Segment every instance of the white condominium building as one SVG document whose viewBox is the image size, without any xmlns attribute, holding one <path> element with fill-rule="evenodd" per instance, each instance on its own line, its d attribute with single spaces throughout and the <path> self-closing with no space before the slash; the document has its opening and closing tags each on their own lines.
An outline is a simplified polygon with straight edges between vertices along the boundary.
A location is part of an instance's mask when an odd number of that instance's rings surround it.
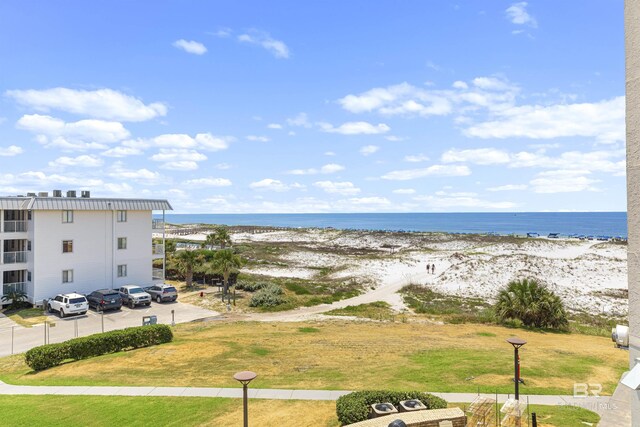
<svg viewBox="0 0 640 427">
<path fill-rule="evenodd" d="M 60 190 L 54 190 L 52 198 L 46 193 L 29 193 L 25 196 L 0 197 L 0 286 L 3 296 L 14 289 L 26 293 L 29 303 L 37 305 L 59 293 L 75 292 L 88 293 L 94 290 L 115 288 L 130 284 L 145 286 L 164 280 L 164 236 L 162 244 L 152 244 L 152 232 L 164 234 L 164 214 L 173 207 L 165 200 L 91 198 L 89 191 L 81 191 L 81 197 L 76 197 L 76 191 L 68 191 L 65 198 Z M 163 220 L 153 220 L 153 211 L 161 212 Z"/>
</svg>

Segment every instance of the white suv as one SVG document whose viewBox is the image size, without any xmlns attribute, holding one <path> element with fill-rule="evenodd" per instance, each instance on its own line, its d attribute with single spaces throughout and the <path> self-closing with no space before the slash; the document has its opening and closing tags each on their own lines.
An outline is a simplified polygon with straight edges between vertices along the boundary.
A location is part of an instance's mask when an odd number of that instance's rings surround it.
<svg viewBox="0 0 640 427">
<path fill-rule="evenodd" d="M 85 296 L 77 293 L 73 293 L 69 294 L 60 294 L 47 302 L 47 309 L 49 313 L 56 311 L 58 312 L 60 317 L 63 318 L 68 315 L 73 314 L 85 314 L 88 310 L 88 302 Z"/>
</svg>

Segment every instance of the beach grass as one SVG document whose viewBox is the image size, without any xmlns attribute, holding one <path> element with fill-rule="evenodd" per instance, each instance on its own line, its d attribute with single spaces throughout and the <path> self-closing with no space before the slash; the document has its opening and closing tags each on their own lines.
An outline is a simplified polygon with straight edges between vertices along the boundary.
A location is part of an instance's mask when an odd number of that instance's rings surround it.
<svg viewBox="0 0 640 427">
<path fill-rule="evenodd" d="M 66 364 L 38 373 L 31 372 L 20 355 L 0 359 L 0 379 L 9 383 L 39 385 L 130 385 L 232 387 L 236 385 L 232 377 L 234 372 L 250 369 L 260 374 L 252 386 L 260 388 L 326 389 L 357 390 L 377 388 L 402 390 L 415 389 L 445 392 L 512 392 L 513 352 L 505 339 L 516 334 L 529 342 L 521 351 L 522 373 L 525 383 L 521 388 L 522 394 L 572 394 L 574 382 L 601 383 L 605 393 L 612 393 L 622 373 L 628 367 L 627 354 L 614 348 L 609 339 L 575 334 L 556 334 L 519 330 L 490 325 L 466 324 L 454 325 L 422 323 L 329 321 L 310 323 L 273 323 L 251 322 L 186 324 L 175 327 L 175 340 L 168 344 L 98 357 Z"/>
<path fill-rule="evenodd" d="M 387 302 L 379 301 L 370 303 L 336 309 L 326 312 L 323 314 L 337 316 L 348 316 L 378 320 L 394 320 L 398 315 Z"/>
</svg>

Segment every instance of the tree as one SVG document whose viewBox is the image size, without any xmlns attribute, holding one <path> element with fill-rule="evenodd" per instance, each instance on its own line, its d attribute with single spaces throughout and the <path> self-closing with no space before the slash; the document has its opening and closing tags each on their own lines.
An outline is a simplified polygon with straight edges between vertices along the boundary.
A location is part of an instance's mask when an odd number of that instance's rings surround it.
<svg viewBox="0 0 640 427">
<path fill-rule="evenodd" d="M 226 249 L 215 252 L 212 264 L 213 269 L 219 272 L 223 275 L 223 299 L 227 295 L 229 287 L 229 278 L 232 272 L 237 272 L 245 263 L 244 259 L 237 255 L 233 251 Z M 234 298 L 234 306 L 235 304 L 235 296 Z"/>
<path fill-rule="evenodd" d="M 202 262 L 202 256 L 199 251 L 195 250 L 184 250 L 179 252 L 175 257 L 177 268 L 180 272 L 185 278 L 186 284 L 188 288 L 192 287 L 193 279 L 193 273 L 194 269 L 198 264 Z"/>
<path fill-rule="evenodd" d="M 214 246 L 219 245 L 223 251 L 226 247 L 232 243 L 230 234 L 227 227 L 223 226 L 218 226 L 213 233 L 208 234 L 203 244 L 203 247 L 210 246 Z"/>
<path fill-rule="evenodd" d="M 562 300 L 552 291 L 545 286 L 532 279 L 510 281 L 507 286 L 499 291 L 495 308 L 496 317 L 502 321 L 513 319 L 519 320 L 526 326 L 531 326 L 541 328 L 566 328 L 568 324 L 567 314 Z"/>
<path fill-rule="evenodd" d="M 23 304 L 23 302 L 27 300 L 27 295 L 23 292 L 19 290 L 14 289 L 10 290 L 2 296 L 1 300 L 5 302 L 11 301 L 9 309 L 19 309 Z"/>
</svg>

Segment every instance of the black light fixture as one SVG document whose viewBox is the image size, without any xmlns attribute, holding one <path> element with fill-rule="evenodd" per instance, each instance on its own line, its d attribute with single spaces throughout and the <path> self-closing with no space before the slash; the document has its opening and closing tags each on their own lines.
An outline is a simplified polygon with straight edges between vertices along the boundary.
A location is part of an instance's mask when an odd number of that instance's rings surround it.
<svg viewBox="0 0 640 427">
<path fill-rule="evenodd" d="M 519 401 L 520 368 L 519 353 L 519 348 L 523 346 L 527 343 L 525 340 L 515 337 L 513 337 L 506 340 L 509 343 L 514 347 L 514 368 L 515 374 L 514 378 L 515 382 L 515 399 Z"/>
<path fill-rule="evenodd" d="M 242 371 L 234 374 L 234 379 L 240 382 L 243 386 L 243 399 L 244 427 L 248 427 L 248 385 L 251 381 L 257 377 L 257 374 L 251 371 Z"/>
</svg>

